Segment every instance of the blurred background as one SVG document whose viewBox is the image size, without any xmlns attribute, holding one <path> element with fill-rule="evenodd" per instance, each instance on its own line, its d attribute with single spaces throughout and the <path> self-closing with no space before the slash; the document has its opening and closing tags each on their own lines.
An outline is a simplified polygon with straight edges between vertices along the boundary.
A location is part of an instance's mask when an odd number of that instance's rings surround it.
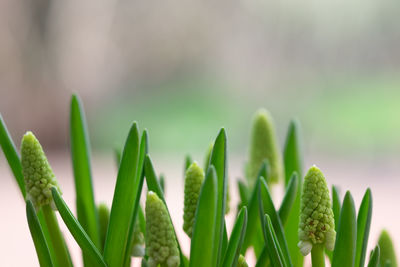
<svg viewBox="0 0 400 267">
<path fill-rule="evenodd" d="M 182 184 L 183 157 L 188 154 L 201 163 L 208 146 L 222 125 L 228 130 L 231 180 L 242 176 L 249 138 L 251 116 L 260 107 L 266 107 L 274 116 L 281 147 L 291 118 L 301 121 L 306 167 L 316 163 L 325 173 L 330 184 L 339 184 L 344 191 L 351 188 L 358 206 L 366 187 L 372 187 L 375 203 L 371 239 L 373 246 L 381 228 L 385 225 L 392 234 L 400 253 L 400 215 L 393 211 L 393 203 L 399 203 L 400 173 L 398 168 L 400 160 L 400 28 L 399 3 L 395 0 L 334 0 L 297 2 L 288 0 L 205 1 L 136 1 L 102 0 L 97 1 L 3 0 L 0 4 L 0 111 L 17 145 L 24 132 L 31 129 L 42 142 L 71 206 L 74 206 L 73 180 L 69 155 L 68 114 L 71 93 L 79 94 L 85 106 L 93 152 L 93 165 L 97 199 L 111 203 L 115 172 L 113 150 L 122 146 L 130 124 L 135 120 L 150 132 L 150 150 L 160 171 L 165 173 L 171 184 Z M 13 198 L 16 204 L 3 207 L 11 215 L 0 222 L 0 235 L 14 235 L 9 242 L 0 242 L 0 255 L 7 266 L 20 266 L 25 262 L 37 263 L 25 220 L 24 207 L 3 155 L 0 153 L 1 186 L 0 191 L 1 208 Z M 182 195 L 175 200 L 171 190 L 169 202 L 174 206 L 176 224 L 181 225 Z M 18 250 L 24 241 L 30 253 L 24 258 L 16 258 L 14 252 Z"/>
</svg>

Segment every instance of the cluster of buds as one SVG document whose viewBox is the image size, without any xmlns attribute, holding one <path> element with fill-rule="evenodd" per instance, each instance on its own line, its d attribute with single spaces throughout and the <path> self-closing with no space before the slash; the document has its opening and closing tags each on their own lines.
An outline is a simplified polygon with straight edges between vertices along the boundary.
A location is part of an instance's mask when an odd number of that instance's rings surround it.
<svg viewBox="0 0 400 267">
<path fill-rule="evenodd" d="M 298 245 L 301 252 L 304 256 L 310 253 L 314 245 L 325 245 L 327 250 L 333 250 L 336 236 L 333 212 L 331 206 L 331 202 L 328 188 L 323 173 L 316 166 L 312 166 L 309 170 L 304 179 L 303 189 L 301 199 L 299 231 L 299 239 L 300 241 Z"/>
<path fill-rule="evenodd" d="M 149 191 L 147 195 L 145 211 L 146 213 L 146 234 L 145 238 L 146 244 L 146 253 L 149 257 L 148 264 L 151 267 L 156 267 L 159 265 L 167 267 L 175 267 L 179 266 L 180 262 L 179 252 L 173 226 L 170 220 L 168 212 L 162 200 L 153 192 Z"/>
<path fill-rule="evenodd" d="M 21 148 L 21 160 L 23 176 L 24 176 L 27 198 L 31 200 L 34 205 L 37 209 L 44 205 L 50 205 L 55 208 L 53 201 L 51 190 L 52 187 L 56 187 L 60 192 L 55 176 L 43 150 L 41 145 L 32 132 L 28 132 L 22 137 Z"/>
<path fill-rule="evenodd" d="M 204 171 L 200 168 L 196 162 L 193 162 L 187 170 L 185 175 L 184 196 L 184 202 L 183 229 L 188 236 L 191 237 L 193 229 L 195 217 L 195 214 L 200 193 L 201 188 L 204 178 Z"/>
</svg>

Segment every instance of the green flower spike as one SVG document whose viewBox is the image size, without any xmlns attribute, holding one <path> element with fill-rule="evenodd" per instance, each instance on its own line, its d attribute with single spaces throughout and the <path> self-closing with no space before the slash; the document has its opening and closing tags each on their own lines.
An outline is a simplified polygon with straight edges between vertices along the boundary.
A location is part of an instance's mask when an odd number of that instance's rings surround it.
<svg viewBox="0 0 400 267">
<path fill-rule="evenodd" d="M 28 131 L 22 138 L 21 149 L 21 156 L 22 170 L 25 181 L 25 185 L 27 194 L 27 198 L 31 200 L 37 209 L 42 206 L 50 204 L 54 210 L 55 208 L 51 191 L 51 187 L 56 187 L 60 193 L 61 192 L 59 188 L 54 174 L 46 157 L 41 145 L 32 132 Z"/>
<path fill-rule="evenodd" d="M 264 160 L 267 159 L 270 167 L 270 177 L 268 177 L 268 183 L 275 183 L 282 179 L 284 175 L 283 165 L 281 155 L 279 151 L 273 120 L 268 111 L 261 109 L 255 114 L 253 121 L 251 140 L 249 155 L 249 161 L 246 167 L 246 175 L 249 180 L 251 186 L 253 185 L 257 177 L 260 168 Z"/>
<path fill-rule="evenodd" d="M 311 252 L 312 254 L 313 266 L 325 266 L 322 264 L 318 264 L 314 265 L 314 260 L 324 262 L 324 256 L 323 251 L 324 247 L 329 250 L 333 250 L 335 242 L 336 233 L 334 223 L 334 217 L 331 205 L 331 201 L 328 188 L 323 173 L 316 166 L 312 166 L 309 170 L 304 179 L 303 189 L 301 197 L 301 208 L 299 230 L 299 241 L 298 246 L 301 252 L 305 256 Z"/>
<path fill-rule="evenodd" d="M 240 254 L 238 260 L 237 267 L 248 267 L 248 265 L 246 261 L 244 256 Z"/>
<path fill-rule="evenodd" d="M 204 171 L 200 168 L 196 162 L 193 162 L 187 170 L 185 175 L 184 198 L 184 210 L 183 221 L 184 219 L 183 229 L 188 236 L 191 237 L 193 229 L 197 205 L 201 187 L 204 179 Z"/>
<path fill-rule="evenodd" d="M 397 267 L 397 261 L 394 248 L 393 243 L 389 234 L 386 230 L 383 230 L 380 235 L 379 239 L 378 244 L 380 248 L 380 262 L 381 266 L 386 266 Z"/>
<path fill-rule="evenodd" d="M 157 267 L 159 263 L 161 267 L 175 267 L 179 266 L 180 262 L 179 252 L 174 232 L 174 229 L 170 220 L 168 212 L 162 200 L 153 192 L 149 191 L 147 195 L 145 211 L 146 219 L 146 234 L 145 238 L 146 244 L 146 253 L 149 257 L 148 262 L 148 267 Z"/>
</svg>

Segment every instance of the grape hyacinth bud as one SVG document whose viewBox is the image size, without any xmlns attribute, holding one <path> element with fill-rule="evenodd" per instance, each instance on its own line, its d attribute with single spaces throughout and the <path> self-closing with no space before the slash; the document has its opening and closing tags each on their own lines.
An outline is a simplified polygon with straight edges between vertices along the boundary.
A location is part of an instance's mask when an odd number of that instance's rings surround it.
<svg viewBox="0 0 400 267">
<path fill-rule="evenodd" d="M 22 138 L 21 147 L 21 157 L 22 171 L 24 178 L 27 195 L 27 198 L 31 200 L 37 210 L 42 206 L 50 204 L 54 209 L 55 207 L 53 200 L 51 190 L 52 187 L 56 187 L 60 191 L 57 181 L 44 152 L 41 145 L 32 132 L 28 131 Z"/>
<path fill-rule="evenodd" d="M 147 195 L 145 211 L 146 213 L 146 234 L 145 238 L 146 248 L 146 253 L 149 257 L 148 264 L 151 267 L 157 267 L 159 263 L 162 267 L 175 267 L 179 266 L 180 262 L 179 252 L 176 239 L 171 221 L 170 220 L 168 212 L 162 200 L 153 192 L 149 191 Z"/>
<path fill-rule="evenodd" d="M 183 225 L 183 229 L 188 236 L 191 237 L 193 229 L 196 210 L 202 183 L 204 179 L 204 173 L 202 169 L 198 165 L 195 161 L 190 166 L 186 172 L 185 176 L 184 197 L 184 213 L 183 218 L 184 222 Z"/>
<path fill-rule="evenodd" d="M 316 245 L 325 245 L 326 249 L 333 250 L 336 236 L 333 212 L 331 206 L 331 201 L 328 188 L 323 173 L 316 166 L 312 166 L 309 170 L 304 179 L 303 189 L 301 197 L 301 207 L 299 229 L 299 242 L 298 246 L 301 252 L 304 256 L 310 253 L 313 246 Z"/>
<path fill-rule="evenodd" d="M 251 137 L 251 141 L 249 154 L 249 161 L 246 167 L 246 175 L 251 185 L 253 185 L 257 177 L 260 167 L 265 160 L 268 160 L 270 171 L 270 177 L 266 177 L 269 184 L 277 182 L 284 177 L 284 173 L 281 155 L 278 147 L 274 124 L 271 116 L 265 109 L 261 109 L 254 115 Z"/>
<path fill-rule="evenodd" d="M 248 267 L 248 265 L 244 256 L 240 254 L 238 260 L 237 267 Z"/>
</svg>

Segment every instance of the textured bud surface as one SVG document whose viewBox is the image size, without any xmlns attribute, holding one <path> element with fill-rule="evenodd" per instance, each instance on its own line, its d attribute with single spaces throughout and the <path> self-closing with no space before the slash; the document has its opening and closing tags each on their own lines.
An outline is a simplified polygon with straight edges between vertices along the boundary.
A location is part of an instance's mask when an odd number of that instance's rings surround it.
<svg viewBox="0 0 400 267">
<path fill-rule="evenodd" d="M 38 208 L 43 205 L 53 204 L 51 189 L 54 186 L 60 191 L 54 174 L 39 142 L 33 134 L 32 132 L 28 132 L 22 137 L 21 150 L 21 158 L 22 170 L 25 182 L 27 197 L 32 201 L 36 208 Z"/>
<path fill-rule="evenodd" d="M 190 166 L 186 172 L 185 176 L 184 197 L 184 213 L 183 218 L 184 222 L 183 225 L 183 229 L 188 236 L 191 237 L 194 223 L 195 215 L 196 210 L 200 192 L 201 186 L 204 179 L 204 173 L 202 169 L 198 165 L 195 161 Z"/>
<path fill-rule="evenodd" d="M 270 177 L 268 177 L 268 183 L 279 181 L 283 176 L 283 165 L 277 142 L 274 124 L 270 115 L 265 109 L 261 109 L 256 114 L 253 120 L 252 133 L 251 132 L 250 156 L 246 171 L 247 177 L 253 183 L 257 177 L 260 168 L 264 160 L 267 159 L 270 167 Z"/>
<path fill-rule="evenodd" d="M 169 216 L 165 206 L 161 199 L 153 192 L 149 191 L 147 195 L 145 211 L 146 213 L 146 254 L 149 256 L 148 263 L 150 267 L 156 267 L 159 263 L 161 267 L 177 267 L 180 263 L 179 253 L 173 227 L 169 218 Z"/>
<path fill-rule="evenodd" d="M 238 260 L 237 267 L 248 267 L 248 265 L 246 261 L 244 256 L 240 254 Z"/>
<path fill-rule="evenodd" d="M 307 255 L 311 250 L 313 245 L 318 244 L 324 244 L 328 250 L 333 250 L 335 241 L 336 233 L 334 229 L 334 217 L 331 205 L 331 201 L 328 188 L 323 174 L 316 166 L 312 166 L 309 170 L 304 179 L 303 189 L 301 197 L 301 207 L 299 229 L 299 239 L 300 241 L 298 245 L 302 254 Z"/>
</svg>

